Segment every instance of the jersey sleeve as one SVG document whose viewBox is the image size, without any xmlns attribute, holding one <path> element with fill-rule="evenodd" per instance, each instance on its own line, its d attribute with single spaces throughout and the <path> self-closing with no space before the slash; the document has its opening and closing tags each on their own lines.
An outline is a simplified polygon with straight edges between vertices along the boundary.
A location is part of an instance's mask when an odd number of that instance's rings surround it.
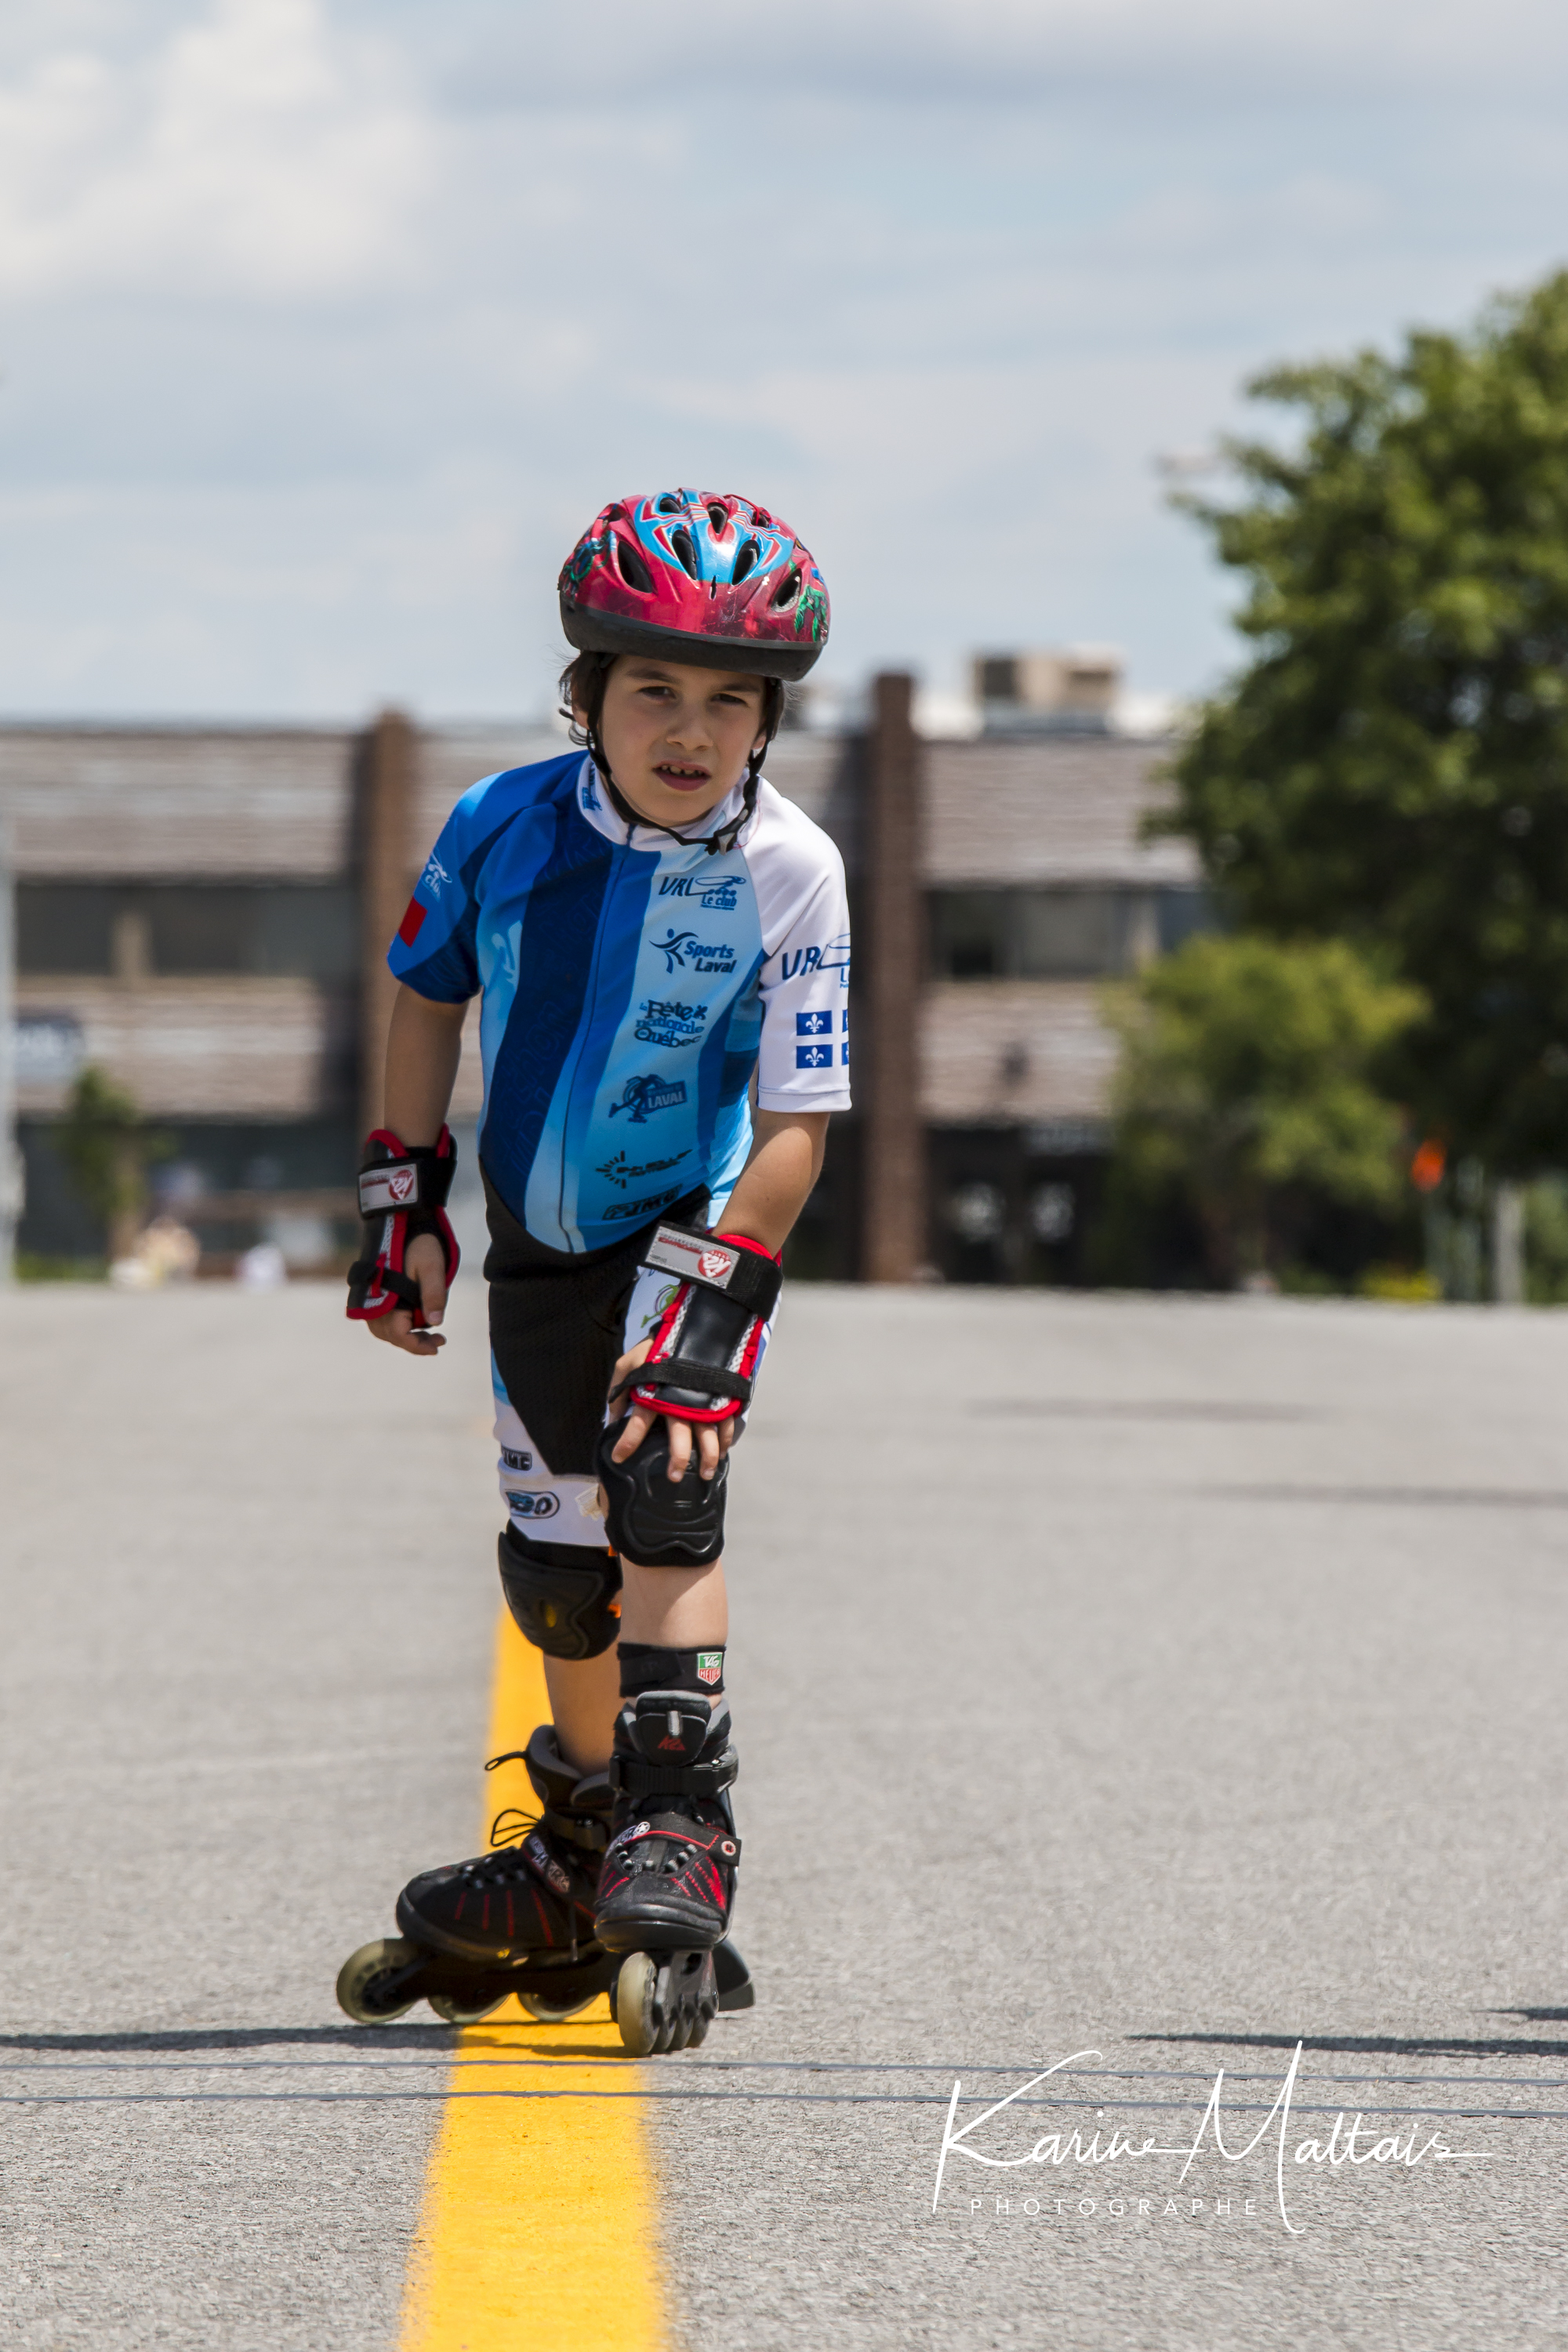
<svg viewBox="0 0 1568 2352">
<path fill-rule="evenodd" d="M 478 905 L 474 896 L 473 816 L 484 789 L 482 784 L 465 796 L 447 820 L 423 870 L 388 951 L 387 963 L 395 977 L 421 995 L 438 1003 L 458 1003 L 471 998 L 481 987 L 477 954 Z"/>
<path fill-rule="evenodd" d="M 840 1111 L 849 1109 L 849 1007 L 850 941 L 847 900 L 841 860 L 832 844 L 818 833 L 815 869 L 790 906 L 783 936 L 764 961 L 757 984 L 763 1015 L 758 1066 L 757 1103 L 763 1110 Z"/>
</svg>

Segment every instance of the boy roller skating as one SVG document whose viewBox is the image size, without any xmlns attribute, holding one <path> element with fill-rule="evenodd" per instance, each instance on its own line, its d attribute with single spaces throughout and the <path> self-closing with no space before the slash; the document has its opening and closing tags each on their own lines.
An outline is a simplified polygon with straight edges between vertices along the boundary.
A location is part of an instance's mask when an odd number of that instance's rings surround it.
<svg viewBox="0 0 1568 2352">
<path fill-rule="evenodd" d="M 468 1001 L 480 992 L 485 1096 L 479 1143 L 491 1244 L 486 1263 L 505 1528 L 499 1543 L 502 1591 L 519 1627 L 542 1652 L 553 1720 L 533 1731 L 523 1757 L 542 1809 L 535 1823 L 482 1857 L 421 1874 L 398 1898 L 399 1944 L 368 1947 L 344 1968 L 339 1996 L 353 2016 L 386 2017 L 423 1994 L 447 2017 L 477 2016 L 513 1989 L 535 2013 L 563 2015 L 612 1983 L 628 2046 L 665 2049 L 700 2040 L 721 1995 L 744 1998 L 745 1970 L 726 1942 L 740 1852 L 729 1793 L 738 1768 L 723 1682 L 727 1616 L 721 1549 L 729 1450 L 749 1408 L 779 1294 L 781 1249 L 817 1177 L 828 1114 L 848 1107 L 848 925 L 841 863 L 832 843 L 760 775 L 789 682 L 812 667 L 828 634 L 827 595 L 813 558 L 782 522 L 742 499 L 676 489 L 606 506 L 568 559 L 559 580 L 563 628 L 577 654 L 562 678 L 580 750 L 476 783 L 441 832 L 389 953 L 400 986 L 388 1038 L 384 1126 L 369 1138 L 360 1184 L 368 1243 L 350 1278 L 350 1314 L 405 1352 L 432 1357 L 458 1252 L 444 1213 L 455 1158 L 446 1122 Z"/>
</svg>

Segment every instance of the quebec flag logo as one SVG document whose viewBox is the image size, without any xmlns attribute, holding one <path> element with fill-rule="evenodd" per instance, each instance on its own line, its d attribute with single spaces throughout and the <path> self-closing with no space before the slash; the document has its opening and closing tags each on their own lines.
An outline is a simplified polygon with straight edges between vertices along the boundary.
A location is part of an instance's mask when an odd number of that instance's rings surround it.
<svg viewBox="0 0 1568 2352">
<path fill-rule="evenodd" d="M 831 1039 L 818 1044 L 798 1045 L 795 1050 L 795 1064 L 798 1068 L 821 1068 L 832 1066 L 834 1057 Z"/>
<path fill-rule="evenodd" d="M 831 1011 L 797 1012 L 795 1015 L 795 1033 L 797 1036 L 828 1035 L 832 1033 L 833 1020 Z"/>
</svg>

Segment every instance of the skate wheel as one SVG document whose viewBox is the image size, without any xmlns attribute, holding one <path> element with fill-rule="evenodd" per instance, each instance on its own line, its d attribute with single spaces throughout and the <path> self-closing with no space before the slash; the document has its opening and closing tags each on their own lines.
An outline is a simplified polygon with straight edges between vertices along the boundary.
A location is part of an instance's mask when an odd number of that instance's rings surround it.
<svg viewBox="0 0 1568 2352">
<path fill-rule="evenodd" d="M 426 1997 L 431 2010 L 447 2023 L 461 2027 L 478 2023 L 500 2006 L 505 1995 L 491 1994 L 479 2002 L 466 2002 L 460 1997 L 444 1992 L 430 1992 Z"/>
<path fill-rule="evenodd" d="M 593 2000 L 598 1997 L 596 1992 L 564 2006 L 553 2003 L 532 1992 L 518 1991 L 516 1997 L 521 2008 L 538 2021 L 554 2023 L 562 2022 L 590 2006 Z"/>
<path fill-rule="evenodd" d="M 413 1999 L 399 2000 L 395 1993 L 388 1994 L 389 1982 L 420 1957 L 416 1947 L 403 1938 L 380 1938 L 359 1948 L 344 1963 L 336 1979 L 336 1997 L 343 2013 L 359 2024 L 376 2024 L 391 2021 L 405 2014 L 414 2004 Z"/>
<path fill-rule="evenodd" d="M 660 2046 L 662 2025 L 657 2006 L 658 1964 L 654 1957 L 647 1952 L 633 1952 L 623 1961 L 616 1985 L 616 2015 L 624 2046 L 634 2056 L 654 2055 Z"/>
</svg>

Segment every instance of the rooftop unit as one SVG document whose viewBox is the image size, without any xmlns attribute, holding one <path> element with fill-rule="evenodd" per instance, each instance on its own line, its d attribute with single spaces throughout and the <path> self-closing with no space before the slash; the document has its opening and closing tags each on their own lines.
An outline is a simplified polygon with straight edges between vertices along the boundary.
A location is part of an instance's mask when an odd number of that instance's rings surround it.
<svg viewBox="0 0 1568 2352">
<path fill-rule="evenodd" d="M 973 661 L 973 697 L 982 712 L 983 732 L 987 736 L 1098 735 L 1111 732 L 1113 709 L 1122 680 L 1121 656 L 1112 648 L 1085 646 L 1059 651 L 1043 650 L 979 655 Z"/>
</svg>

